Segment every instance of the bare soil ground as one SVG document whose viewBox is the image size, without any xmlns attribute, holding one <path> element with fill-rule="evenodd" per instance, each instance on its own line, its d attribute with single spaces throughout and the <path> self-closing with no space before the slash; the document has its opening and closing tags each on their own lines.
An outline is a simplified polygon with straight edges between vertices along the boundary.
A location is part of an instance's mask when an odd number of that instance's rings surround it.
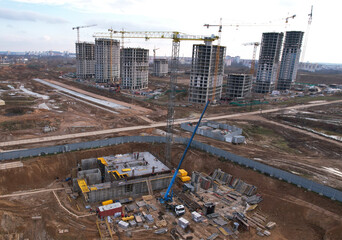
<svg viewBox="0 0 342 240">
<path fill-rule="evenodd" d="M 76 100 L 58 92 L 53 89 L 36 82 L 32 80 L 31 75 L 21 77 L 15 74 L 18 70 L 9 68 L 7 70 L 1 69 L 6 72 L 1 74 L 2 79 L 7 79 L 0 84 L 1 98 L 6 102 L 5 106 L 0 108 L 0 141 L 7 141 L 30 138 L 40 136 L 47 136 L 98 130 L 118 127 L 139 125 L 149 123 L 149 116 L 156 117 L 165 114 L 165 110 L 157 109 L 152 114 L 148 112 L 141 112 L 141 109 L 147 109 L 142 107 L 137 106 L 139 111 L 134 112 L 134 109 L 126 111 L 120 111 L 116 114 Z M 8 85 L 18 90 L 22 85 L 33 92 L 48 96 L 50 99 L 44 99 L 23 93 L 22 91 L 11 89 Z M 50 132 L 43 132 L 45 125 L 54 129 Z"/>
<path fill-rule="evenodd" d="M 342 161 L 341 163 L 342 152 L 341 143 L 331 140 L 327 140 L 323 137 L 316 138 L 302 130 L 294 128 L 289 128 L 285 125 L 281 125 L 258 116 L 246 116 L 242 119 L 222 121 L 231 125 L 236 125 L 243 128 L 243 135 L 245 135 L 247 144 L 235 145 L 223 142 L 198 135 L 195 136 L 195 139 L 236 154 L 282 169 L 326 185 L 341 189 L 342 180 L 341 176 L 328 172 L 324 167 L 342 170 Z M 190 137 L 190 133 L 180 133 L 184 137 Z"/>
<path fill-rule="evenodd" d="M 272 236 L 268 239 L 340 239 L 340 233 L 342 229 L 342 205 L 311 192 L 307 192 L 290 184 L 277 180 L 229 162 L 222 162 L 218 159 L 206 153 L 191 149 L 184 163 L 184 167 L 187 171 L 198 170 L 208 174 L 217 168 L 239 177 L 248 183 L 257 186 L 264 199 L 257 208 L 268 216 L 268 221 L 275 221 L 277 225 L 276 230 L 272 232 Z M 99 239 L 94 216 L 75 219 L 59 206 L 52 192 L 47 192 L 34 195 L 29 195 L 0 199 L 0 211 L 1 227 L 0 236 L 6 239 L 9 234 L 21 234 L 24 238 L 37 239 Z M 149 151 L 160 158 L 164 153 L 164 145 L 158 144 L 126 144 L 106 148 L 89 150 L 28 159 L 24 159 L 24 167 L 12 169 L 2 170 L 0 177 L 1 194 L 40 188 L 54 188 L 61 185 L 54 180 L 57 176 L 61 179 L 69 176 L 71 168 L 75 166 L 81 159 L 137 151 Z M 83 215 L 88 213 L 81 199 L 69 201 L 63 191 L 58 191 L 58 197 L 64 206 L 77 215 Z M 150 231 L 133 233 L 133 239 L 170 239 L 169 234 L 158 236 Z M 173 166 L 177 163 L 184 150 L 184 146 L 176 145 L 173 151 Z M 252 231 L 239 234 L 239 239 L 261 239 Z M 33 220 L 31 216 L 41 216 L 41 220 Z M 68 229 L 67 233 L 57 233 L 64 229 Z M 121 235 L 121 239 L 128 239 L 125 235 Z M 80 206 L 80 210 L 76 209 L 76 205 Z"/>
</svg>

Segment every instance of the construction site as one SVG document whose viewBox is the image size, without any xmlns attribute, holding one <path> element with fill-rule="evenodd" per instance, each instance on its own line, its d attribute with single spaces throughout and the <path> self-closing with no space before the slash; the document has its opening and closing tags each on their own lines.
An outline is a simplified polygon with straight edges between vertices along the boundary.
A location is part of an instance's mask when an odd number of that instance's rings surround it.
<svg viewBox="0 0 342 240">
<path fill-rule="evenodd" d="M 271 32 L 263 33 L 261 43 L 247 44 L 254 46 L 251 66 L 243 73 L 225 72 L 226 46 L 221 46 L 220 35 L 223 25 L 204 25 L 220 27 L 217 36 L 192 35 L 178 32 L 118 31 L 110 29 L 106 32 L 94 33 L 95 43 L 80 42 L 79 29 L 87 26 L 77 26 L 76 59 L 70 64 L 64 59 L 32 59 L 25 65 L 13 65 L 0 68 L 0 201 L 0 239 L 208 239 L 284 239 L 341 240 L 342 224 L 342 130 L 342 103 L 340 90 L 325 93 L 323 86 L 314 86 L 324 96 L 311 95 L 309 90 L 293 90 L 300 56 L 303 31 L 286 31 L 283 45 L 283 33 Z M 155 39 L 172 42 L 172 52 L 169 58 L 156 57 L 157 47 L 153 48 L 153 62 L 149 63 L 149 49 L 123 46 L 125 38 Z M 187 65 L 179 64 L 179 48 L 182 41 L 201 42 L 192 46 L 192 63 Z M 255 65 L 255 52 L 261 45 L 259 63 Z M 286 95 L 270 93 L 275 90 L 293 92 Z M 241 101 L 241 104 L 229 104 L 224 98 Z M 342 85 L 341 79 L 331 84 Z M 75 78 L 65 73 L 75 72 Z"/>
</svg>

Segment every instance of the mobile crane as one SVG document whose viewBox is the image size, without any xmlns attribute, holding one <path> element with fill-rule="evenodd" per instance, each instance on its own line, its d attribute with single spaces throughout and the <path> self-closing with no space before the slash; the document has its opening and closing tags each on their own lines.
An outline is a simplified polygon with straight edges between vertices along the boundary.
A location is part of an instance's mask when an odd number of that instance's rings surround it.
<svg viewBox="0 0 342 240">
<path fill-rule="evenodd" d="M 169 185 L 167 190 L 164 195 L 159 199 L 161 203 L 167 203 L 172 201 L 173 195 L 171 189 L 174 183 L 177 176 L 179 170 L 183 162 L 189 148 L 192 142 L 198 128 L 200 124 L 206 110 L 210 102 L 210 100 L 208 100 L 200 117 L 189 141 L 186 148 L 178 165 L 175 171 L 172 179 Z M 176 208 L 178 207 L 177 205 Z M 176 209 L 175 210 L 176 212 Z"/>
</svg>

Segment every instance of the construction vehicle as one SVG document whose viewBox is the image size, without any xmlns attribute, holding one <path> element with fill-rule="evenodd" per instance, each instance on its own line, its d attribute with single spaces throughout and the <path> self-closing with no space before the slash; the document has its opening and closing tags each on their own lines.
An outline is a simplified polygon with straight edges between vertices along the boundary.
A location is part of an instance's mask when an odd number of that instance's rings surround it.
<svg viewBox="0 0 342 240">
<path fill-rule="evenodd" d="M 200 117 L 189 141 L 186 148 L 178 165 L 175 171 L 167 190 L 163 196 L 159 199 L 161 203 L 165 203 L 172 202 L 173 194 L 171 191 L 171 189 L 173 185 L 178 174 L 178 172 L 183 162 L 189 148 L 191 144 L 199 126 L 206 110 L 210 102 L 210 100 L 208 100 Z"/>
<path fill-rule="evenodd" d="M 184 205 L 176 205 L 169 203 L 164 203 L 166 204 L 166 208 L 172 211 L 172 213 L 174 213 L 177 217 L 181 216 L 185 214 L 185 209 Z"/>
</svg>

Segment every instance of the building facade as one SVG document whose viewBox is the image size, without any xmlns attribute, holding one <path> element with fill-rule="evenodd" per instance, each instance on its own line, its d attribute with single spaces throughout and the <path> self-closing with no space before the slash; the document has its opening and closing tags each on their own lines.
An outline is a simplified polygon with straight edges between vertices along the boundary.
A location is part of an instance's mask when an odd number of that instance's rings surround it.
<svg viewBox="0 0 342 240">
<path fill-rule="evenodd" d="M 106 83 L 111 82 L 115 82 L 119 81 L 120 75 L 120 45 L 119 41 L 112 39 L 107 39 L 99 38 L 95 40 L 95 76 L 96 82 Z"/>
<path fill-rule="evenodd" d="M 226 47 L 221 46 L 218 51 L 218 46 L 210 44 L 212 42 L 207 42 L 204 44 L 193 45 L 192 62 L 191 72 L 190 76 L 189 97 L 189 102 L 198 103 L 206 103 L 209 99 L 213 100 L 214 92 L 215 90 L 215 100 L 220 100 L 222 92 L 222 88 L 224 71 L 224 59 L 225 55 Z M 215 76 L 216 58 L 216 54 L 219 50 L 217 65 L 217 76 Z M 215 79 L 216 77 L 216 86 L 214 86 Z"/>
<path fill-rule="evenodd" d="M 252 86 L 252 75 L 250 74 L 242 74 L 230 73 L 226 79 L 225 82 L 223 89 L 224 91 L 222 95 L 224 97 L 230 99 L 244 98 L 249 96 L 251 92 Z"/>
<path fill-rule="evenodd" d="M 271 33 L 263 33 L 262 37 L 260 55 L 259 57 L 257 73 L 255 85 L 254 92 L 259 93 L 271 93 L 274 89 L 277 77 L 279 65 L 279 61 L 281 49 L 283 38 L 283 33 L 269 32 Z"/>
<path fill-rule="evenodd" d="M 294 83 L 295 83 L 298 69 L 302 43 L 304 32 L 298 31 L 288 31 L 286 33 L 284 45 L 282 55 L 278 79 L 277 84 L 277 90 L 289 90 Z"/>
<path fill-rule="evenodd" d="M 122 48 L 121 51 L 121 88 L 134 90 L 143 89 L 148 87 L 149 57 L 149 50 L 140 48 Z"/>
<path fill-rule="evenodd" d="M 83 80 L 85 79 L 89 79 L 94 78 L 95 74 L 95 45 L 92 43 L 83 42 L 79 43 L 76 43 L 76 77 Z"/>
<path fill-rule="evenodd" d="M 153 70 L 153 75 L 159 77 L 165 77 L 168 73 L 168 60 L 166 59 L 154 59 Z"/>
</svg>

